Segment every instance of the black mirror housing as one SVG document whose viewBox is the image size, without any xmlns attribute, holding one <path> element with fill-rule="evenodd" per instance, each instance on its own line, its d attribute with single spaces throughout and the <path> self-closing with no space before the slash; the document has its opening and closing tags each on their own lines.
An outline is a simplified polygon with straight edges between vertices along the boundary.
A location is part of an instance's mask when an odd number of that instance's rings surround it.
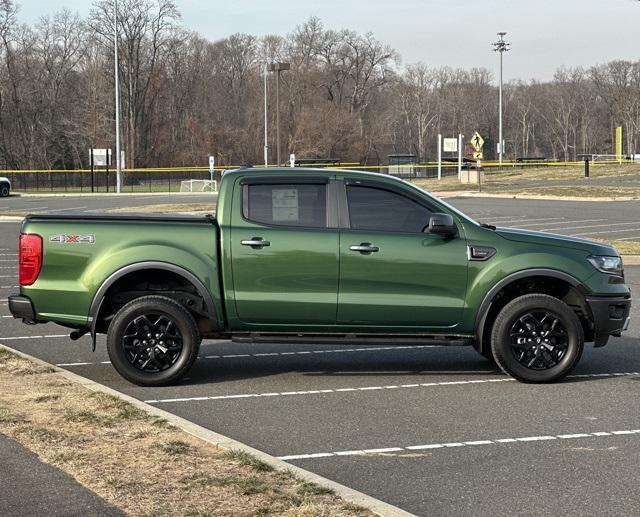
<svg viewBox="0 0 640 517">
<path fill-rule="evenodd" d="M 430 218 L 428 229 L 429 233 L 440 235 L 447 237 L 451 237 L 457 234 L 458 230 L 454 220 L 450 214 L 440 213 L 433 213 Z"/>
</svg>

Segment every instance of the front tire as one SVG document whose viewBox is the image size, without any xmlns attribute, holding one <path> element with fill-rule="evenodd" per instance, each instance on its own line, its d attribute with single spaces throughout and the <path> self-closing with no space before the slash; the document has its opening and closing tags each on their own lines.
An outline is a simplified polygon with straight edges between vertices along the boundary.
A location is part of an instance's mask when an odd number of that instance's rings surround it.
<svg viewBox="0 0 640 517">
<path fill-rule="evenodd" d="M 107 349 L 111 362 L 118 373 L 131 382 L 141 386 L 161 386 L 175 383 L 186 374 L 196 360 L 201 340 L 195 320 L 188 310 L 172 299 L 160 296 L 146 296 L 131 301 L 119 310 L 110 325 L 107 334 Z"/>
<path fill-rule="evenodd" d="M 1 184 L 0 185 L 0 197 L 8 197 L 10 194 L 10 187 L 5 183 Z"/>
<path fill-rule="evenodd" d="M 563 378 L 571 372 L 581 357 L 584 346 L 584 334 L 582 326 L 574 311 L 562 301 L 549 295 L 537 294 L 520 296 L 508 303 L 498 315 L 492 328 L 491 341 L 493 356 L 499 367 L 505 372 L 521 382 L 536 383 L 546 383 L 556 381 Z"/>
</svg>

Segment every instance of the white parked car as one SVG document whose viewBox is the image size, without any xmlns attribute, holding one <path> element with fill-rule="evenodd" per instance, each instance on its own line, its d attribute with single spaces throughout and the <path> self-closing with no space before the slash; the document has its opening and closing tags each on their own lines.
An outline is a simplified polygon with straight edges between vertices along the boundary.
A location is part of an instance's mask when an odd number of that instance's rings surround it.
<svg viewBox="0 0 640 517">
<path fill-rule="evenodd" d="M 5 197 L 9 196 L 11 188 L 11 183 L 9 179 L 5 177 L 0 177 L 0 197 Z"/>
</svg>

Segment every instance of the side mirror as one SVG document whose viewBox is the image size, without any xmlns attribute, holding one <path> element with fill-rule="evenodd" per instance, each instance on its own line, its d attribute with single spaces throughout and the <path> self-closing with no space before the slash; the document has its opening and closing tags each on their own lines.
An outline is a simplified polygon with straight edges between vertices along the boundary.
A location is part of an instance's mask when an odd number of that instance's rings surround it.
<svg viewBox="0 0 640 517">
<path fill-rule="evenodd" d="M 441 235 L 445 237 L 451 237 L 457 234 L 458 230 L 453 218 L 451 215 L 443 213 L 433 213 L 431 216 L 428 227 L 428 232 L 434 234 Z"/>
</svg>

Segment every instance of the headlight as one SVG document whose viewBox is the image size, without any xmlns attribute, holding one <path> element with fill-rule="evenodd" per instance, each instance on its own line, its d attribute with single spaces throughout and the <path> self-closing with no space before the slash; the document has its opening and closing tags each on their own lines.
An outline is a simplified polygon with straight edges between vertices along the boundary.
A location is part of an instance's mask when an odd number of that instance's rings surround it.
<svg viewBox="0 0 640 517">
<path fill-rule="evenodd" d="M 592 255 L 587 258 L 589 261 L 595 268 L 604 273 L 622 276 L 623 272 L 622 265 L 622 261 L 620 257 L 616 256 L 600 256 Z"/>
</svg>

